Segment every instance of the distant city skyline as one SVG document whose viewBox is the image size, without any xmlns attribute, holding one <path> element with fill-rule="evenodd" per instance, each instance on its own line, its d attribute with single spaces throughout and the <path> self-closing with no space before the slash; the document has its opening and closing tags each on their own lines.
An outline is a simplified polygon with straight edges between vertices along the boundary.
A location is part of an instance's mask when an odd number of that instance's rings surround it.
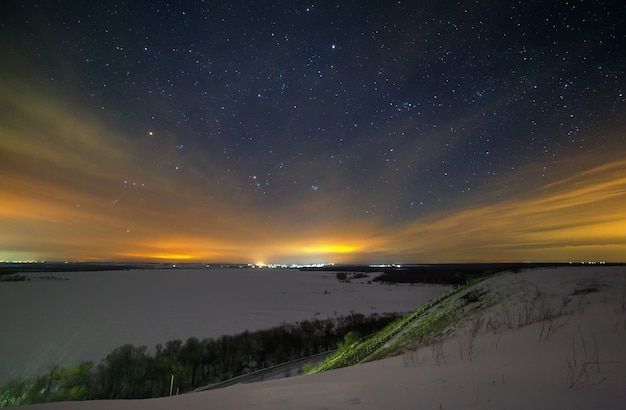
<svg viewBox="0 0 626 410">
<path fill-rule="evenodd" d="M 464 3 L 445 1 L 426 4 L 407 2 L 199 2 L 155 3 L 4 1 L 0 4 L 0 205 L 0 260 L 287 263 L 394 263 L 626 261 L 626 237 L 626 10 L 613 1 L 583 1 L 579 7 L 558 2 Z"/>
</svg>

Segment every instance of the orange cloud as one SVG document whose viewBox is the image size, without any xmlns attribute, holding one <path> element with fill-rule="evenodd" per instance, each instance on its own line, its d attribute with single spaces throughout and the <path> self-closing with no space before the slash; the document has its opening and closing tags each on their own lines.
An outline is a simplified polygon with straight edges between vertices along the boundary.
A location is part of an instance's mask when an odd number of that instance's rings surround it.
<svg viewBox="0 0 626 410">
<path fill-rule="evenodd" d="M 534 260 L 626 260 L 626 161 L 615 161 L 581 171 L 569 161 L 560 168 L 564 176 L 559 181 L 500 198 L 488 192 L 461 207 L 424 216 L 400 226 L 388 226 L 383 217 L 360 215 L 350 211 L 359 197 L 355 189 L 345 190 L 339 176 L 332 186 L 269 202 L 245 190 L 247 176 L 233 176 L 191 151 L 185 161 L 203 165 L 174 171 L 167 163 L 171 153 L 154 150 L 151 140 L 159 136 L 132 138 L 63 103 L 4 85 L 0 86 L 3 110 L 0 114 L 0 190 L 2 194 L 0 210 L 0 260 L 30 259 L 111 260 L 163 260 L 269 262 L 444 262 Z M 524 177 L 524 170 L 511 175 L 512 179 Z"/>
<path fill-rule="evenodd" d="M 415 255 L 409 260 L 450 261 L 552 260 L 585 260 L 592 259 L 625 260 L 626 253 L 626 161 L 617 161 L 575 174 L 556 183 L 548 184 L 517 198 L 482 204 L 416 221 L 404 229 L 395 243 L 399 254 L 408 257 Z"/>
</svg>

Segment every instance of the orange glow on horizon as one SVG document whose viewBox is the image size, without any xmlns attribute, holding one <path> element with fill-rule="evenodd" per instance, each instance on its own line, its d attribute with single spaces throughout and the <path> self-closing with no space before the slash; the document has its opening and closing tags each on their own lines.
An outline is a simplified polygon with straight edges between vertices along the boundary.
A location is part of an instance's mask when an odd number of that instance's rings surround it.
<svg viewBox="0 0 626 410">
<path fill-rule="evenodd" d="M 186 254 L 188 255 L 176 254 L 137 254 L 129 253 L 120 255 L 120 260 L 152 261 L 156 260 L 165 261 L 195 261 L 203 259 L 196 255 Z"/>
<path fill-rule="evenodd" d="M 315 232 L 309 235 L 284 229 L 279 223 L 251 226 L 241 238 L 231 232 L 236 226 L 235 217 L 219 231 L 209 229 L 212 225 L 198 222 L 199 230 L 209 233 L 182 232 L 168 239 L 160 239 L 170 235 L 166 226 L 175 223 L 176 219 L 142 221 L 129 231 L 124 229 L 125 221 L 106 214 L 91 214 L 84 209 L 69 206 L 66 213 L 61 202 L 38 202 L 26 195 L 7 195 L 7 205 L 0 212 L 0 218 L 6 228 L 0 235 L 3 250 L 0 260 L 16 260 L 18 256 L 28 255 L 30 259 L 63 260 L 120 260 L 220 262 L 229 261 L 276 263 L 334 262 L 339 263 L 414 261 L 422 262 L 539 260 L 552 261 L 585 260 L 624 261 L 626 253 L 626 219 L 623 205 L 626 201 L 626 160 L 593 169 L 560 183 L 544 187 L 523 197 L 471 206 L 418 219 L 400 228 L 389 229 L 381 225 L 337 224 L 338 236 L 334 238 L 326 232 L 319 238 Z M 54 238 L 58 249 L 53 253 L 43 253 L 36 248 L 55 250 L 45 238 Z M 98 233 L 97 237 L 90 237 L 89 233 Z"/>
<path fill-rule="evenodd" d="M 2 90 L 16 115 L 0 125 L 0 188 L 2 195 L 0 214 L 0 260 L 121 260 L 223 262 L 307 263 L 456 262 L 541 260 L 548 261 L 591 260 L 626 261 L 626 160 L 584 166 L 575 157 L 563 162 L 560 178 L 540 186 L 525 186 L 504 195 L 493 190 L 456 200 L 456 206 L 414 215 L 403 224 L 391 226 L 383 211 L 367 215 L 354 213 L 349 206 L 354 200 L 345 190 L 314 191 L 310 196 L 289 198 L 270 204 L 238 188 L 247 183 L 208 164 L 202 173 L 189 171 L 181 177 L 159 172 L 159 163 L 136 155 L 143 147 L 133 139 L 124 138 L 92 118 L 77 115 L 57 102 L 9 90 Z M 205 182 L 205 175 L 220 175 L 220 183 L 211 187 L 222 191 L 208 194 L 197 188 Z M 522 180 L 532 172 L 519 169 L 506 176 L 511 180 Z M 387 214 L 394 211 L 393 195 L 389 195 Z M 190 151 L 189 160 L 199 160 Z"/>
<path fill-rule="evenodd" d="M 353 246 L 341 244 L 321 244 L 319 245 L 305 246 L 300 249 L 300 252 L 304 254 L 325 254 L 348 253 L 356 252 L 357 248 Z"/>
</svg>

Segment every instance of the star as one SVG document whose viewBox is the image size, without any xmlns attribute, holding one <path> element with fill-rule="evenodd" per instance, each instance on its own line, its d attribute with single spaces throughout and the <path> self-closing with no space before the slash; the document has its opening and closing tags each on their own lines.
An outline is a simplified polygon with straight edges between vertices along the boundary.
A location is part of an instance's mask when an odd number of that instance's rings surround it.
<svg viewBox="0 0 626 410">
<path fill-rule="evenodd" d="M 15 259 L 6 253 L 53 255 L 59 259 L 123 259 L 130 248 L 143 246 L 146 257 L 168 254 L 160 246 L 177 237 L 179 250 L 204 262 L 241 259 L 253 264 L 252 248 L 265 255 L 311 262 L 320 256 L 298 253 L 296 244 L 367 239 L 358 252 L 327 256 L 351 262 L 438 261 L 491 260 L 497 247 L 500 259 L 532 259 L 621 258 L 626 250 L 605 226 L 621 226 L 625 189 L 623 185 L 626 117 L 623 10 L 611 2 L 583 0 L 580 5 L 466 4 L 445 0 L 436 4 L 364 1 L 357 5 L 322 3 L 277 7 L 234 3 L 182 6 L 174 1 L 157 7 L 133 3 L 122 8 L 98 1 L 80 6 L 69 2 L 51 8 L 36 0 L 9 7 L 0 17 L 3 53 L 11 57 L 0 68 L 3 137 L 0 146 L 0 178 L 8 211 L 0 214 L 0 224 L 10 230 L 0 242 L 0 259 Z M 117 232 L 132 224 L 134 241 L 120 242 Z M 334 234 L 321 234 L 318 226 L 333 226 Z M 45 225 L 24 214 L 45 217 Z M 44 243 L 37 237 L 56 238 Z"/>
</svg>

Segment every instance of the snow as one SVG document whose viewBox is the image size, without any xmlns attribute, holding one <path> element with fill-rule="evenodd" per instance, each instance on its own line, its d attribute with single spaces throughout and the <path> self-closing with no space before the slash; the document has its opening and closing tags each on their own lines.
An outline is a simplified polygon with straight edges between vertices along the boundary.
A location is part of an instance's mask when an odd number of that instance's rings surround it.
<svg viewBox="0 0 626 410">
<path fill-rule="evenodd" d="M 0 282 L 0 327 L 3 335 L 0 339 L 0 383 L 16 376 L 34 376 L 45 373 L 51 364 L 72 365 L 84 360 L 98 362 L 115 348 L 127 343 L 137 346 L 146 345 L 151 351 L 156 344 L 175 339 L 185 340 L 190 337 L 204 338 L 262 329 L 314 318 L 324 319 L 356 312 L 366 314 L 410 311 L 420 304 L 444 292 L 449 287 L 436 285 L 410 286 L 366 284 L 378 274 L 348 283 L 340 283 L 333 272 L 302 272 L 297 270 L 267 269 L 159 269 L 118 271 L 53 273 L 53 276 L 70 280 L 33 280 L 26 282 Z M 51 274 L 28 274 L 33 279 Z"/>
<path fill-rule="evenodd" d="M 416 409 L 586 409 L 590 408 L 623 409 L 626 403 L 626 310 L 625 306 L 626 272 L 625 267 L 592 267 L 547 269 L 502 274 L 477 285 L 502 292 L 505 297 L 497 304 L 477 313 L 475 318 L 456 324 L 448 337 L 435 344 L 391 358 L 324 373 L 251 384 L 237 385 L 223 389 L 158 399 L 127 401 L 104 401 L 73 403 L 55 403 L 24 408 L 45 410 L 64 409 L 96 410 L 105 409 L 202 409 L 209 408 L 232 409 L 250 408 L 261 409 Z M 550 320 L 535 320 L 520 327 L 516 326 L 532 305 L 535 312 L 560 312 Z M 473 339 L 469 337 L 473 320 L 480 318 L 499 324 L 496 328 L 483 326 Z M 473 347 L 471 358 L 467 351 L 470 341 Z"/>
</svg>

